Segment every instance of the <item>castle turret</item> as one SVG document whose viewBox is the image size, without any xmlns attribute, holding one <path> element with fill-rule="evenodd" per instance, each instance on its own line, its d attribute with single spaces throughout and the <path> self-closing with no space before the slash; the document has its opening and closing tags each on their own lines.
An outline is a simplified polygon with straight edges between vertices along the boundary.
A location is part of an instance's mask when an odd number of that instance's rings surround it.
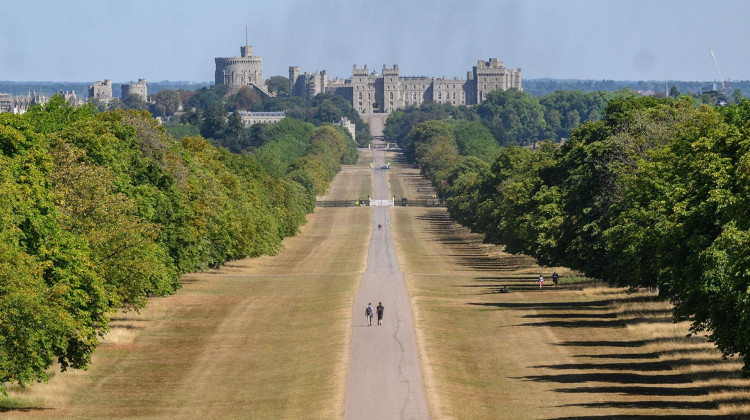
<svg viewBox="0 0 750 420">
<path fill-rule="evenodd" d="M 301 68 L 298 66 L 289 66 L 289 96 L 302 96 L 301 91 L 298 85 L 301 71 Z"/>
<path fill-rule="evenodd" d="M 104 82 L 98 81 L 91 85 L 89 85 L 89 99 L 94 98 L 102 102 L 107 103 L 111 101 L 113 97 L 112 86 L 111 79 L 105 79 Z"/>
<path fill-rule="evenodd" d="M 143 101 L 147 101 L 147 86 L 146 79 L 140 78 L 137 83 L 132 82 L 125 84 L 121 84 L 121 98 L 124 99 L 131 95 L 136 95 L 140 97 Z"/>
<path fill-rule="evenodd" d="M 215 85 L 228 85 L 231 87 L 245 86 L 253 84 L 264 90 L 266 89 L 262 74 L 262 61 L 261 57 L 253 56 L 253 46 L 246 45 L 241 47 L 241 57 L 219 57 L 215 58 L 216 69 L 215 72 Z"/>
</svg>

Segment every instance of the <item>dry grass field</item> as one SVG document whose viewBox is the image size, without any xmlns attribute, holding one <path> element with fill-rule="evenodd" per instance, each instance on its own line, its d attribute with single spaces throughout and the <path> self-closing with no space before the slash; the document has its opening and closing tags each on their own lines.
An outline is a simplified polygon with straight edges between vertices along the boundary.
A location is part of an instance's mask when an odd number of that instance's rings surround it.
<svg viewBox="0 0 750 420">
<path fill-rule="evenodd" d="M 112 331 L 96 354 L 89 370 L 55 374 L 47 384 L 39 384 L 24 390 L 12 388 L 8 404 L 26 408 L 0 410 L 0 417 L 85 418 L 341 418 L 343 414 L 351 323 L 350 314 L 353 297 L 360 286 L 365 265 L 371 229 L 371 210 L 367 208 L 320 208 L 312 215 L 300 234 L 284 241 L 284 251 L 277 256 L 228 262 L 221 269 L 183 276 L 183 289 L 171 297 L 152 299 L 141 314 L 121 313 L 114 319 Z M 334 194 L 360 192 L 371 175 L 369 167 L 343 169 L 352 176 L 338 176 L 332 186 Z"/>
<path fill-rule="evenodd" d="M 612 289 L 590 282 L 563 268 L 539 268 L 530 257 L 505 254 L 500 247 L 480 243 L 481 237 L 450 221 L 444 209 L 400 207 L 392 209 L 393 235 L 413 308 L 426 390 L 433 417 L 440 419 L 544 419 L 739 418 L 750 417 L 750 381 L 739 376 L 741 364 L 735 359 L 723 360 L 719 352 L 702 337 L 687 338 L 687 323 L 672 324 L 669 304 L 656 300 L 656 295 L 645 290 Z M 419 197 L 429 185 L 418 179 L 418 170 L 398 166 L 390 172 L 390 186 L 412 200 Z M 554 289 L 549 281 L 554 269 L 563 277 L 560 286 Z M 541 272 L 548 281 L 540 291 L 537 278 Z M 499 293 L 507 285 L 510 293 Z"/>
</svg>

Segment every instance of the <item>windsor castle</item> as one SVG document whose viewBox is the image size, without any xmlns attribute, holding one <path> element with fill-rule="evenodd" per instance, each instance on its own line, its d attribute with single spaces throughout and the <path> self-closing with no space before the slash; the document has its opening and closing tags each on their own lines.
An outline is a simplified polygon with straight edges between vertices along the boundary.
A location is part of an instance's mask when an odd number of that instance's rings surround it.
<svg viewBox="0 0 750 420">
<path fill-rule="evenodd" d="M 289 95 L 310 99 L 320 93 L 330 93 L 345 97 L 360 114 L 385 113 L 411 105 L 419 105 L 425 102 L 450 103 L 454 105 L 474 105 L 484 101 L 488 93 L 494 90 L 522 89 L 521 78 L 521 69 L 508 69 L 496 58 L 492 58 L 488 61 L 479 60 L 472 70 L 467 72 L 466 79 L 455 78 L 415 76 L 400 76 L 398 65 L 389 68 L 384 65 L 381 72 L 370 71 L 366 64 L 361 68 L 354 64 L 351 79 L 330 79 L 325 71 L 310 73 L 302 73 L 300 67 L 295 66 L 289 67 Z M 269 94 L 262 76 L 262 58 L 253 55 L 253 46 L 241 46 L 241 57 L 216 57 L 215 83 L 236 89 L 242 86 L 251 86 L 265 95 Z"/>
</svg>

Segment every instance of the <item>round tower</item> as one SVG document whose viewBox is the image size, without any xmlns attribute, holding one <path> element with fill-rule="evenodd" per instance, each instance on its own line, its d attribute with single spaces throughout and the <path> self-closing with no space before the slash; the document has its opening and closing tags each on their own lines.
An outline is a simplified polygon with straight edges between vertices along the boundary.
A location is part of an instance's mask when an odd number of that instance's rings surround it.
<svg viewBox="0 0 750 420">
<path fill-rule="evenodd" d="M 262 74 L 262 59 L 253 55 L 253 46 L 241 46 L 241 57 L 219 57 L 215 58 L 216 69 L 215 74 L 215 85 L 241 86 L 253 84 L 263 87 L 264 85 Z"/>
</svg>

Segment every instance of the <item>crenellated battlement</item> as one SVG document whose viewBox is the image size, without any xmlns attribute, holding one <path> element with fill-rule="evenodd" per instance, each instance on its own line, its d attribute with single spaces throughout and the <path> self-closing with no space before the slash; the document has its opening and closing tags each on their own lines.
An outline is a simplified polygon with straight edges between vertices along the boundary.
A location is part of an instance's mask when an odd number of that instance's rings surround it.
<svg viewBox="0 0 750 420">
<path fill-rule="evenodd" d="M 370 73 L 367 64 L 364 65 L 363 68 L 359 68 L 356 64 L 353 67 L 352 75 L 355 76 L 368 76 Z"/>
<path fill-rule="evenodd" d="M 385 76 L 398 76 L 399 74 L 399 69 L 397 64 L 394 64 L 392 68 L 389 69 L 384 63 L 382 70 L 382 75 Z"/>
</svg>

